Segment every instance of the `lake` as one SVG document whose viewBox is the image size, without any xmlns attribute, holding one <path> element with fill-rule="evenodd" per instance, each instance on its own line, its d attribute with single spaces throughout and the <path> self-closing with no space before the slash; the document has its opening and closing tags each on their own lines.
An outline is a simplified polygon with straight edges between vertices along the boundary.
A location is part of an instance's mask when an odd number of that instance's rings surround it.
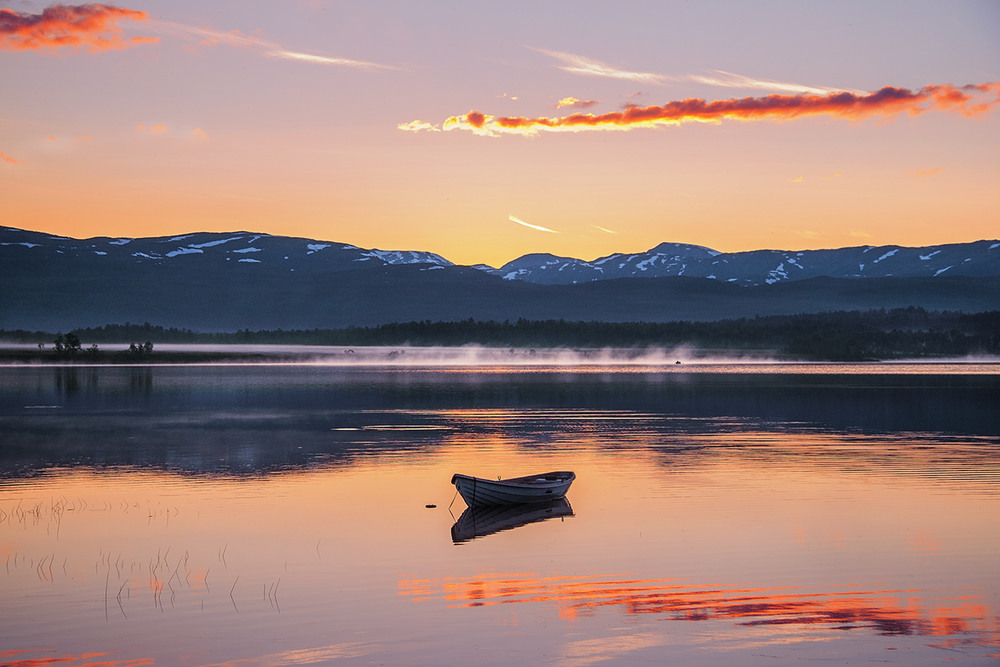
<svg viewBox="0 0 1000 667">
<path fill-rule="evenodd" d="M 381 366 L 360 364 L 0 367 L 0 661 L 6 665 L 100 665 L 527 664 L 577 666 L 597 664 L 764 665 L 816 662 L 996 665 L 1000 648 L 1000 364 L 587 364 L 578 359 L 566 364 Z M 469 512 L 449 481 L 454 472 L 493 478 L 569 469 L 578 475 L 564 502 L 522 511 Z"/>
</svg>

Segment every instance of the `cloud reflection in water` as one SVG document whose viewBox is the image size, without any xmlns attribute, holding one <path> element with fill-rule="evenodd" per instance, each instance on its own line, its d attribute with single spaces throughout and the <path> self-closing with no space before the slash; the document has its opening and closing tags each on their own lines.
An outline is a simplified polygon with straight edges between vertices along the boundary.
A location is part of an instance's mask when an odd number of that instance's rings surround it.
<svg viewBox="0 0 1000 667">
<path fill-rule="evenodd" d="M 955 636 L 968 635 L 977 636 L 977 643 L 1000 646 L 1000 628 L 996 614 L 983 600 L 983 595 L 974 592 L 957 601 L 928 599 L 928 591 L 851 589 L 835 592 L 816 592 L 794 587 L 738 587 L 700 586 L 676 579 L 625 579 L 573 576 L 534 577 L 522 574 L 491 574 L 475 578 L 456 580 L 405 580 L 400 582 L 400 594 L 420 600 L 443 599 L 452 608 L 463 608 L 526 603 L 557 603 L 560 617 L 568 622 L 604 608 L 616 608 L 629 615 L 648 614 L 663 616 L 663 620 L 700 621 L 727 619 L 745 626 L 823 625 L 828 629 L 849 630 L 867 628 L 882 636 L 948 636 L 953 644 Z"/>
</svg>

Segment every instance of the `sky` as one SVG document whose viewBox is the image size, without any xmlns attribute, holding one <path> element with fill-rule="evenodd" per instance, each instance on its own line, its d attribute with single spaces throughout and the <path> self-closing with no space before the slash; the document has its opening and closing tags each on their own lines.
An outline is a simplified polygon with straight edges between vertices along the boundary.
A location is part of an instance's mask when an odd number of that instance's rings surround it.
<svg viewBox="0 0 1000 667">
<path fill-rule="evenodd" d="M 891 244 L 918 246 L 1000 238 L 1000 1 L 693 2 L 473 1 L 167 0 L 82 5 L 0 0 L 0 224 L 78 238 L 164 236 L 199 231 L 251 231 L 348 243 L 366 248 L 433 251 L 456 263 L 500 265 L 526 253 L 544 252 L 590 260 L 616 252 L 642 252 L 662 242 L 690 243 L 728 252 L 767 248 L 791 250 Z"/>
</svg>

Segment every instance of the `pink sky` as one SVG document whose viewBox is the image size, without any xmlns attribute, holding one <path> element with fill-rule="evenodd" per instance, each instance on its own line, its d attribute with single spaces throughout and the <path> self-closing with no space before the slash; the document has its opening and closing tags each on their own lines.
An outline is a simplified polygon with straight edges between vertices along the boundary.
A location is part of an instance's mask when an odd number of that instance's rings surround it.
<svg viewBox="0 0 1000 667">
<path fill-rule="evenodd" d="M 0 197 L 5 225 L 79 237 L 168 235 L 194 231 L 250 230 L 390 249 L 430 249 L 456 262 L 501 264 L 527 252 L 546 252 L 592 259 L 609 253 L 642 251 L 664 241 L 691 243 L 728 251 L 768 248 L 799 249 L 870 244 L 929 245 L 1000 237 L 1000 39 L 1000 6 L 993 2 L 703 2 L 510 2 L 500 3 L 171 0 L 81 7 L 28 1 L 0 2 Z"/>
</svg>

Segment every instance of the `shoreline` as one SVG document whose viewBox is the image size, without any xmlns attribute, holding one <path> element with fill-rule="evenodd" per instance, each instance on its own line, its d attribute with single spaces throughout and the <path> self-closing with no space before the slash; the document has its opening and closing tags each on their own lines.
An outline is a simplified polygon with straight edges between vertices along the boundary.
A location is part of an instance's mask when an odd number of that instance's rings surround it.
<svg viewBox="0 0 1000 667">
<path fill-rule="evenodd" d="M 770 366 L 788 369 L 798 366 L 830 367 L 847 366 L 878 372 L 882 369 L 895 372 L 904 367 L 986 367 L 985 371 L 1000 374 L 1000 357 L 942 357 L 883 359 L 801 359 L 759 350 L 726 350 L 630 348 L 492 348 L 473 345 L 454 347 L 360 346 L 351 347 L 319 346 L 192 345 L 190 349 L 176 349 L 181 345 L 164 345 L 165 349 L 139 354 L 128 351 L 79 351 L 71 355 L 56 355 L 54 350 L 0 344 L 0 368 L 78 368 L 176 366 L 322 366 L 342 368 L 373 368 L 403 370 L 442 370 L 459 368 L 473 370 L 518 369 L 522 370 L 623 369 L 631 370 L 652 369 L 675 372 L 741 367 L 758 370 Z"/>
<path fill-rule="evenodd" d="M 140 356 L 127 352 L 100 352 L 95 355 L 83 351 L 71 356 L 57 356 L 49 351 L 25 350 L 13 350 L 0 347 L 0 366 L 25 366 L 58 367 L 151 365 L 193 365 L 211 363 L 273 363 L 279 359 L 274 355 L 262 353 L 205 351 L 175 352 L 170 351 L 158 352 Z M 287 358 L 283 361 L 292 362 L 294 358 Z"/>
</svg>

